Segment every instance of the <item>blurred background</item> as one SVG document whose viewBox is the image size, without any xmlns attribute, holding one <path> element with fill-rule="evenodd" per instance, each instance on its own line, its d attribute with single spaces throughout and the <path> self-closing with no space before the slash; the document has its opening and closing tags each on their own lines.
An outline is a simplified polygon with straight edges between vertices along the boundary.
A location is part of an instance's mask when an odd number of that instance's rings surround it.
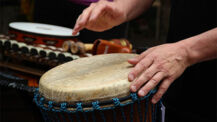
<svg viewBox="0 0 217 122">
<path fill-rule="evenodd" d="M 0 34 L 8 34 L 9 27 L 9 23 L 14 22 L 35 22 L 49 24 L 57 25 L 70 28 L 74 28 L 73 27 L 77 18 L 86 6 L 73 3 L 67 0 L 0 0 Z M 120 29 L 116 29 L 116 31 L 110 31 L 104 34 L 101 38 L 105 37 L 105 39 L 109 38 L 111 32 L 115 36 L 119 37 L 119 32 L 122 32 L 122 38 L 128 39 L 132 44 L 134 48 L 150 47 L 164 43 L 166 39 L 167 35 L 169 19 L 170 9 L 170 0 L 165 0 L 161 1 L 159 0 L 155 0 L 154 4 L 148 11 L 143 13 L 142 15 L 131 21 L 121 25 Z M 0 122 L 12 121 L 33 122 L 38 122 L 42 120 L 40 113 L 38 109 L 35 105 L 32 100 L 33 96 L 31 93 L 10 87 L 0 85 Z M 80 33 L 79 37 L 81 41 L 93 42 L 96 37 L 97 39 L 100 33 L 96 33 L 92 34 L 92 32 L 88 33 L 85 30 Z M 7 69 L 0 67 L 0 71 L 8 71 Z M 0 54 L 1 61 L 3 57 Z"/>
<path fill-rule="evenodd" d="M 73 28 L 75 21 L 82 11 L 86 6 L 79 5 L 71 3 L 66 0 L 62 0 L 60 1 L 56 0 L 50 1 L 52 0 L 41 1 L 43 0 L 0 0 L 0 33 L 6 34 L 8 31 L 8 24 L 11 22 L 21 21 L 28 22 L 39 22 L 51 24 L 58 25 L 66 27 Z M 170 6 L 170 0 L 159 1 L 161 0 L 155 0 L 153 6 L 146 12 L 145 12 L 137 18 L 129 22 L 128 28 L 125 30 L 127 31 L 125 37 L 129 39 L 131 43 L 136 46 L 151 46 L 159 44 L 164 42 L 166 38 L 167 34 L 169 20 Z"/>
</svg>

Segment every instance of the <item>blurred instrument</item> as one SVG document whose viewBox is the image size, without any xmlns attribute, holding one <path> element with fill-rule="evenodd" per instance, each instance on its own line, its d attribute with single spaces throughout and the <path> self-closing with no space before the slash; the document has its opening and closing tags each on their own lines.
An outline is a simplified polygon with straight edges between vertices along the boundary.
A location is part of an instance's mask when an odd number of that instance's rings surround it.
<svg viewBox="0 0 217 122">
<path fill-rule="evenodd" d="M 131 53 L 132 51 L 132 46 L 129 45 L 131 44 L 127 44 L 127 41 L 126 43 L 125 41 L 126 45 L 122 45 L 117 39 L 108 41 L 109 40 L 105 40 L 99 39 L 95 41 L 94 44 L 92 51 L 93 56 L 94 55 L 99 54 L 117 53 Z"/>
</svg>

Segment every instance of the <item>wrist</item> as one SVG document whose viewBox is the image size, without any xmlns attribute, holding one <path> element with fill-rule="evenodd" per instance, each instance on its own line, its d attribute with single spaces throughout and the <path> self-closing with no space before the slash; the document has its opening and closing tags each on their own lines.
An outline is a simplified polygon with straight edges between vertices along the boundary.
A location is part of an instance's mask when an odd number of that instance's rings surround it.
<svg viewBox="0 0 217 122">
<path fill-rule="evenodd" d="M 113 5 L 117 7 L 115 7 L 117 10 L 118 11 L 121 13 L 121 19 L 122 17 L 121 21 L 122 20 L 120 24 L 125 22 L 128 21 L 128 16 L 130 9 L 129 11 L 129 7 L 127 7 L 128 3 L 128 0 L 117 0 L 113 1 L 115 3 Z"/>
<path fill-rule="evenodd" d="M 193 47 L 192 41 L 193 42 L 191 38 L 190 38 L 188 39 L 187 39 L 177 42 L 177 46 L 178 44 L 181 49 L 182 47 L 183 53 L 185 53 L 186 58 L 186 62 L 187 62 L 189 66 L 194 64 L 198 62 L 197 60 L 199 56 L 199 53 L 197 51 L 193 50 L 192 46 Z"/>
</svg>

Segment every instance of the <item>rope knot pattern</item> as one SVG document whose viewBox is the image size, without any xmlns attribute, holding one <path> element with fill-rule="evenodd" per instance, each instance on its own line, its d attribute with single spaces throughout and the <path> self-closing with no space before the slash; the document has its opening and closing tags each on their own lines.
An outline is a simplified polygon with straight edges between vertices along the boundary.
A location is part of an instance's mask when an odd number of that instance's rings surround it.
<svg viewBox="0 0 217 122">
<path fill-rule="evenodd" d="M 37 94 L 36 92 L 34 98 L 38 98 L 39 96 L 38 92 Z"/>
<path fill-rule="evenodd" d="M 39 104 L 42 105 L 43 105 L 43 101 L 46 99 L 43 97 L 41 97 L 40 100 Z"/>
<path fill-rule="evenodd" d="M 114 98 L 112 99 L 113 101 L 115 106 L 120 106 L 121 103 L 120 102 L 118 98 Z"/>
<path fill-rule="evenodd" d="M 53 101 L 49 101 L 48 103 L 48 107 L 49 109 L 53 108 Z"/>
<path fill-rule="evenodd" d="M 61 103 L 60 107 L 62 111 L 66 111 L 67 106 L 66 108 L 67 104 L 67 103 L 63 102 L 65 103 Z"/>
<path fill-rule="evenodd" d="M 82 104 L 83 103 L 77 103 L 76 106 L 77 104 L 76 111 L 82 112 L 83 111 Z"/>
<path fill-rule="evenodd" d="M 35 92 L 38 93 L 39 92 L 39 88 L 35 88 Z"/>
<path fill-rule="evenodd" d="M 93 109 L 98 110 L 100 110 L 99 102 L 97 101 L 93 102 L 92 101 Z"/>
<path fill-rule="evenodd" d="M 39 96 L 39 94 L 35 93 L 34 94 L 33 102 L 37 101 L 37 99 Z"/>
<path fill-rule="evenodd" d="M 138 97 L 136 93 L 132 93 L 130 94 L 132 99 L 134 102 L 138 100 Z"/>
<path fill-rule="evenodd" d="M 157 91 L 156 87 L 155 89 L 153 89 L 149 92 L 152 94 L 156 93 Z"/>
</svg>

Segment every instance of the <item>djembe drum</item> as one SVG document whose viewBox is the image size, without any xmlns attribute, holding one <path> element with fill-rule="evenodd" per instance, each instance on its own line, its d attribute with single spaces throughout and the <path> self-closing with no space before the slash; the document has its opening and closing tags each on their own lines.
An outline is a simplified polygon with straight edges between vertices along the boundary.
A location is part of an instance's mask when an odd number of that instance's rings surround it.
<svg viewBox="0 0 217 122">
<path fill-rule="evenodd" d="M 90 57 L 82 58 L 60 65 L 50 70 L 43 75 L 40 80 L 39 85 L 39 89 L 35 92 L 34 100 L 37 105 L 40 109 L 45 120 L 46 121 L 66 121 L 81 122 L 85 121 L 90 122 L 110 122 L 114 121 L 121 122 L 129 121 L 134 122 L 155 122 L 158 109 L 160 104 L 152 105 L 149 99 L 154 92 L 154 90 L 150 92 L 147 96 L 143 97 L 138 97 L 136 93 L 130 93 L 130 83 L 127 78 L 127 76 L 133 66 L 127 62 L 127 59 L 134 57 L 136 54 L 117 54 L 110 54 L 98 55 Z"/>
</svg>

